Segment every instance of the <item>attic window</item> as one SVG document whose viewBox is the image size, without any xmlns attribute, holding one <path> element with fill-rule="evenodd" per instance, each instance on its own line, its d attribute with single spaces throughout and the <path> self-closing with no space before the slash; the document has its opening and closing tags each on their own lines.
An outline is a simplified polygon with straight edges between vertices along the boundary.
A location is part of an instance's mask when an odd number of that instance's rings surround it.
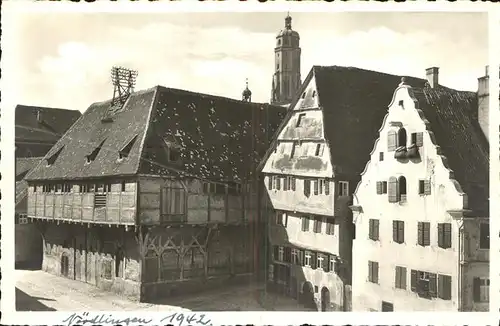
<svg viewBox="0 0 500 326">
<path fill-rule="evenodd" d="M 47 162 L 47 166 L 49 166 L 53 165 L 58 157 L 62 151 L 64 147 L 63 145 L 61 148 L 56 151 L 56 152 L 46 159 Z"/>
<path fill-rule="evenodd" d="M 316 95 L 316 91 L 313 91 L 312 95 L 313 99 Z"/>
<path fill-rule="evenodd" d="M 94 149 L 90 154 L 86 155 L 87 164 L 88 163 L 90 163 L 94 161 L 101 149 L 106 139 L 102 141 L 97 148 Z"/>
<path fill-rule="evenodd" d="M 304 113 L 300 114 L 299 114 L 296 125 L 296 127 L 299 127 L 301 123 L 303 118 L 304 118 L 306 114 Z"/>
<path fill-rule="evenodd" d="M 399 106 L 404 107 L 404 101 L 402 100 L 399 101 Z"/>
<path fill-rule="evenodd" d="M 122 159 L 128 157 L 130 153 L 131 149 L 136 141 L 138 136 L 136 134 L 129 143 L 119 151 L 119 159 Z"/>
<path fill-rule="evenodd" d="M 315 156 L 319 156 L 323 154 L 323 144 L 317 144 L 316 147 Z"/>
<path fill-rule="evenodd" d="M 304 99 L 306 95 L 306 92 L 303 92 L 301 98 Z"/>
</svg>

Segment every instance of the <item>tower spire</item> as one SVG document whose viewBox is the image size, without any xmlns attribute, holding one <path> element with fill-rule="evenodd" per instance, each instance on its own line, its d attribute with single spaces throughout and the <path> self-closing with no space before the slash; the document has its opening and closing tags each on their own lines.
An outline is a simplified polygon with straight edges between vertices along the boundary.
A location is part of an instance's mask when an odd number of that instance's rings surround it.
<svg viewBox="0 0 500 326">
<path fill-rule="evenodd" d="M 242 101 L 251 102 L 251 98 L 252 92 L 250 90 L 248 86 L 248 78 L 246 78 L 246 87 L 242 93 Z"/>
<path fill-rule="evenodd" d="M 289 12 L 288 10 L 287 15 L 285 18 L 285 28 L 289 30 L 293 29 L 292 28 L 292 27 L 291 23 L 292 19 Z"/>
</svg>

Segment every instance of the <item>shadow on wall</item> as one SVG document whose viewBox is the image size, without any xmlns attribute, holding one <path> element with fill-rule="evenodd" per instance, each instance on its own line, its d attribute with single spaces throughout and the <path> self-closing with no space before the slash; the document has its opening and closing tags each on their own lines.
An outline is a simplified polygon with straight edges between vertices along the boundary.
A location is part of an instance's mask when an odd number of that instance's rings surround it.
<svg viewBox="0 0 500 326">
<path fill-rule="evenodd" d="M 55 301 L 52 299 L 50 299 L 30 296 L 24 292 L 16 288 L 15 296 L 16 306 L 16 311 L 56 311 L 56 309 L 46 306 L 37 300 Z"/>
<path fill-rule="evenodd" d="M 279 307 L 279 296 L 295 299 L 296 307 L 292 310 L 301 311 L 350 311 L 350 286 L 338 285 L 338 278 L 336 274 L 315 270 L 316 259 L 313 252 L 309 258 L 312 269 L 310 275 L 305 275 L 303 264 L 304 257 L 297 259 L 292 254 L 292 249 L 303 249 L 301 248 L 294 248 L 290 241 L 286 226 L 275 223 L 276 215 L 270 203 L 270 199 L 266 198 L 268 201 L 265 211 L 266 217 L 269 221 L 266 233 L 268 236 L 266 243 L 265 250 L 267 255 L 266 264 L 266 279 L 265 296 L 269 297 L 267 309 L 271 306 Z M 323 261 L 325 268 L 329 268 L 329 262 L 327 257 Z M 280 252 L 276 245 L 281 245 L 285 248 Z M 319 285 L 326 282 L 330 288 Z M 278 259 L 280 261 L 273 260 L 275 256 L 283 257 Z"/>
</svg>

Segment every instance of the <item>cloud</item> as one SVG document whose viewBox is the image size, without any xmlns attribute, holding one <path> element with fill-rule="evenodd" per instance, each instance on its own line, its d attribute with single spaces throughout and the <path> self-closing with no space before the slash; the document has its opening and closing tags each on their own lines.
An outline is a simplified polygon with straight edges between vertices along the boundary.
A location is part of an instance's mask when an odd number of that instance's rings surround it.
<svg viewBox="0 0 500 326">
<path fill-rule="evenodd" d="M 139 70 L 137 89 L 149 88 L 158 85 L 230 97 L 239 99 L 248 77 L 254 101 L 265 102 L 269 101 L 274 58 L 275 31 L 264 32 L 260 30 L 253 31 L 229 25 L 204 26 L 189 22 L 179 23 L 152 22 L 141 26 L 128 27 L 125 23 L 118 25 L 97 25 L 92 38 L 51 40 L 51 44 L 57 44 L 55 50 L 45 51 L 37 58 L 35 68 L 28 64 L 20 66 L 23 94 L 22 103 L 78 109 L 83 111 L 93 102 L 111 98 L 113 90 L 109 75 L 112 65 L 121 65 Z M 444 37 L 425 29 L 403 32 L 379 24 L 370 28 L 335 33 L 335 29 L 301 26 L 294 25 L 301 33 L 302 61 L 302 77 L 306 76 L 312 65 L 336 65 L 353 66 L 401 75 L 424 77 L 424 69 L 431 66 L 441 66 L 441 80 L 444 85 L 457 88 L 475 90 L 477 80 L 486 62 L 487 49 L 471 49 L 469 41 L 473 36 L 466 38 L 463 34 Z M 57 32 L 52 37 L 57 39 Z"/>
</svg>

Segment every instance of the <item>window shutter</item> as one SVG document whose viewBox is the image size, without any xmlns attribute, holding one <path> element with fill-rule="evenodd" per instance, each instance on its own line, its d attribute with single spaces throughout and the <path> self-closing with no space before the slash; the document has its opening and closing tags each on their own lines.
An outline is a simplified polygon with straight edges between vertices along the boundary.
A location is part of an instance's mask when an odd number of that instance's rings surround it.
<svg viewBox="0 0 500 326">
<path fill-rule="evenodd" d="M 374 282 L 377 283 L 378 283 L 378 262 L 373 262 L 373 266 L 374 272 L 373 270 L 374 278 Z"/>
<path fill-rule="evenodd" d="M 438 297 L 442 299 L 443 299 L 444 293 L 444 276 L 442 275 L 438 275 Z"/>
<path fill-rule="evenodd" d="M 311 252 L 311 267 L 312 269 L 316 269 L 317 265 L 317 254 L 313 252 Z"/>
<path fill-rule="evenodd" d="M 329 195 L 330 193 L 330 182 L 329 180 L 325 180 L 325 195 Z"/>
<path fill-rule="evenodd" d="M 376 193 L 378 194 L 382 194 L 383 192 L 382 186 L 382 182 L 381 181 L 377 181 L 376 184 Z"/>
<path fill-rule="evenodd" d="M 274 248 L 274 260 L 277 261 L 279 256 L 279 247 L 275 245 Z"/>
<path fill-rule="evenodd" d="M 388 183 L 388 198 L 390 203 L 393 203 L 398 202 L 398 182 L 397 178 L 393 177 L 390 177 Z"/>
<path fill-rule="evenodd" d="M 318 188 L 319 190 L 318 185 L 318 180 L 314 180 L 314 194 L 317 195 L 318 195 Z"/>
<path fill-rule="evenodd" d="M 400 267 L 400 277 L 401 287 L 402 289 L 406 289 L 407 285 L 406 284 L 406 267 Z"/>
<path fill-rule="evenodd" d="M 281 189 L 281 179 L 282 178 L 278 177 L 276 179 L 276 189 L 279 190 Z"/>
<path fill-rule="evenodd" d="M 437 285 L 436 274 L 432 273 L 429 273 L 429 293 L 431 297 L 437 297 Z"/>
<path fill-rule="evenodd" d="M 400 288 L 401 284 L 401 268 L 398 266 L 396 266 L 395 271 L 395 286 L 396 288 Z"/>
<path fill-rule="evenodd" d="M 418 245 L 422 246 L 424 245 L 423 238 L 423 224 L 422 222 L 418 222 Z"/>
<path fill-rule="evenodd" d="M 293 177 L 291 179 L 291 187 L 294 192 L 296 188 L 296 179 L 297 178 Z"/>
<path fill-rule="evenodd" d="M 451 248 L 451 225 L 450 223 L 446 223 L 445 225 L 444 223 L 444 234 L 443 238 L 444 244 L 444 248 Z"/>
<path fill-rule="evenodd" d="M 387 141 L 388 141 L 387 145 L 387 149 L 390 153 L 390 151 L 395 151 L 395 150 L 397 146 L 397 135 L 395 131 L 392 130 L 388 132 L 387 137 Z"/>
<path fill-rule="evenodd" d="M 416 292 L 417 288 L 417 271 L 415 270 L 411 270 L 411 290 L 412 292 Z"/>
<path fill-rule="evenodd" d="M 284 189 L 286 192 L 289 188 L 289 184 L 288 180 L 289 182 L 289 177 L 285 177 L 284 180 Z"/>
<path fill-rule="evenodd" d="M 397 221 L 393 221 L 393 241 L 399 243 L 398 234 L 398 223 Z"/>
<path fill-rule="evenodd" d="M 375 240 L 379 240 L 379 220 L 374 220 L 374 236 Z"/>
<path fill-rule="evenodd" d="M 438 225 L 438 246 L 442 248 L 444 247 L 444 224 L 440 223 Z"/>
<path fill-rule="evenodd" d="M 373 262 L 369 261 L 368 262 L 368 280 L 372 282 L 374 280 L 373 275 Z"/>
<path fill-rule="evenodd" d="M 402 244 L 404 241 L 404 221 L 399 221 L 398 224 L 398 239 Z"/>
<path fill-rule="evenodd" d="M 476 277 L 473 280 L 473 298 L 474 302 L 480 302 L 480 278 Z"/>
<path fill-rule="evenodd" d="M 418 147 L 422 147 L 423 145 L 423 132 L 417 132 L 416 135 L 416 144 Z"/>
<path fill-rule="evenodd" d="M 438 278 L 438 294 L 439 298 L 446 300 L 451 300 L 451 276 L 445 275 L 439 275 Z"/>
<path fill-rule="evenodd" d="M 426 195 L 430 195 L 431 193 L 431 184 L 430 180 L 424 180 L 424 194 Z"/>
<path fill-rule="evenodd" d="M 268 178 L 268 189 L 271 190 L 272 190 L 273 186 L 273 182 L 271 181 L 273 181 L 273 177 L 269 175 Z"/>
<path fill-rule="evenodd" d="M 306 231 L 306 218 L 304 217 L 302 217 L 302 231 Z"/>
<path fill-rule="evenodd" d="M 430 244 L 430 223 L 428 222 L 424 222 L 423 225 L 424 232 L 423 233 L 423 242 L 424 246 L 429 246 Z"/>
</svg>

